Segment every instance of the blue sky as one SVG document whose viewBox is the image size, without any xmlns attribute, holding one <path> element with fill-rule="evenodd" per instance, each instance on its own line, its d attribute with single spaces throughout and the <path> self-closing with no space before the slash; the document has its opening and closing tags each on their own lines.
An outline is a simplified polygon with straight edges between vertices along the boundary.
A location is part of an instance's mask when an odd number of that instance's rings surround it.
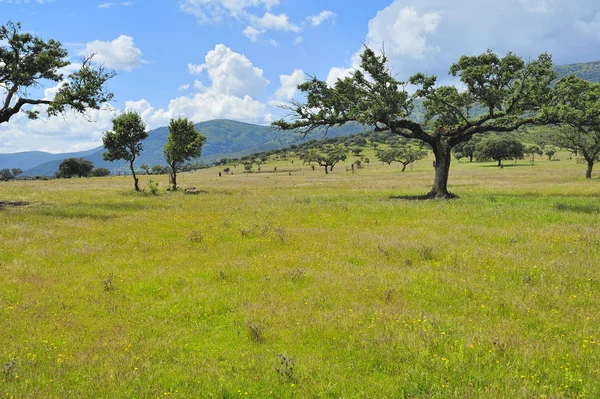
<svg viewBox="0 0 600 399">
<path fill-rule="evenodd" d="M 84 150 L 100 145 L 102 133 L 111 127 L 110 119 L 126 108 L 140 112 L 150 129 L 165 125 L 171 117 L 186 116 L 198 122 L 219 117 L 264 124 L 283 114 L 276 105 L 299 96 L 295 89 L 308 73 L 333 82 L 357 65 L 357 54 L 364 42 L 375 48 L 384 46 L 394 72 L 402 79 L 417 71 L 440 75 L 441 82 L 454 84 L 447 74 L 448 67 L 463 54 L 478 54 L 490 48 L 502 54 L 512 51 L 528 59 L 545 51 L 552 53 L 557 64 L 600 60 L 600 4 L 595 0 L 394 0 L 319 0 L 114 0 L 0 0 L 0 25 L 10 20 L 20 21 L 24 29 L 42 37 L 60 40 L 68 50 L 75 68 L 81 55 L 95 51 L 97 61 L 119 72 L 119 76 L 109 82 L 109 89 L 115 93 L 115 100 L 108 109 L 90 114 L 88 119 L 71 115 L 31 122 L 21 115 L 0 126 L 0 153 L 34 150 L 61 152 Z M 37 95 L 51 97 L 54 85 L 49 85 Z"/>
</svg>

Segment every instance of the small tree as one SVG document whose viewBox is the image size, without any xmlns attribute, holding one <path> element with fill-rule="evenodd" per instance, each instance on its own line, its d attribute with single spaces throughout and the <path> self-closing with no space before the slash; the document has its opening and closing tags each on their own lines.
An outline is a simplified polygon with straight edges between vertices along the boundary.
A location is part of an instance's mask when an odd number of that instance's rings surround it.
<svg viewBox="0 0 600 399">
<path fill-rule="evenodd" d="M 170 172 L 170 168 L 167 166 L 157 165 L 153 165 L 150 170 L 152 175 L 156 175 L 169 174 Z"/>
<path fill-rule="evenodd" d="M 502 166 L 502 160 L 509 159 L 518 159 L 523 157 L 524 145 L 518 141 L 512 138 L 490 138 L 477 144 L 475 155 L 477 159 L 492 159 L 497 161 L 499 167 Z"/>
<path fill-rule="evenodd" d="M 347 160 L 346 150 L 343 145 L 339 145 L 335 146 L 331 145 L 326 145 L 321 150 L 315 149 L 311 149 L 304 153 L 301 158 L 306 163 L 316 162 L 320 166 L 325 168 L 325 173 L 328 174 L 331 170 L 332 172 L 334 167 L 338 162 Z"/>
<path fill-rule="evenodd" d="M 534 162 L 535 160 L 535 156 L 536 154 L 540 156 L 543 155 L 543 152 L 539 146 L 535 144 L 533 144 L 524 147 L 524 153 L 530 155 L 531 157 L 531 161 Z"/>
<path fill-rule="evenodd" d="M 145 163 L 141 164 L 139 168 L 145 172 L 147 174 L 145 175 L 150 175 L 151 173 L 150 167 L 146 164 Z"/>
<path fill-rule="evenodd" d="M 93 177 L 102 177 L 109 176 L 111 173 L 109 169 L 105 168 L 96 168 L 92 170 L 91 175 Z"/>
<path fill-rule="evenodd" d="M 105 83 L 115 75 L 115 71 L 105 71 L 103 67 L 95 68 L 91 66 L 92 55 L 84 58 L 79 69 L 69 75 L 66 80 L 60 70 L 70 65 L 67 51 L 58 41 L 51 39 L 46 41 L 27 32 L 21 32 L 21 24 L 9 21 L 6 25 L 0 26 L 0 85 L 5 91 L 6 95 L 0 103 L 0 123 L 8 122 L 14 115 L 23 110 L 32 119 L 38 118 L 40 111 L 37 107 L 24 110 L 24 107 L 39 106 L 47 106 L 45 113 L 49 116 L 57 115 L 63 113 L 69 108 L 74 111 L 83 114 L 88 108 L 99 109 L 102 104 L 111 100 L 114 96 L 104 88 Z M 63 82 L 59 86 L 53 100 L 29 98 L 31 88 L 43 87 L 46 82 Z"/>
<path fill-rule="evenodd" d="M 556 151 L 554 147 L 550 147 L 545 150 L 545 155 L 548 156 L 548 160 L 552 160 L 552 158 L 556 153 Z"/>
<path fill-rule="evenodd" d="M 134 186 L 136 191 L 140 191 L 138 179 L 135 172 L 134 163 L 135 159 L 142 152 L 142 141 L 149 136 L 146 130 L 146 126 L 139 114 L 135 112 L 126 112 L 112 120 L 113 130 L 105 133 L 103 139 L 104 147 L 107 151 L 103 153 L 103 159 L 107 161 L 124 160 L 128 161 L 134 181 Z"/>
<path fill-rule="evenodd" d="M 177 173 L 188 159 L 200 157 L 202 146 L 206 140 L 205 136 L 195 129 L 193 122 L 185 118 L 180 118 L 176 119 L 171 119 L 169 126 L 169 134 L 164 149 L 165 158 L 171 169 L 170 174 L 170 181 L 173 190 L 177 190 Z"/>
<path fill-rule="evenodd" d="M 89 177 L 94 167 L 93 163 L 91 161 L 80 158 L 67 158 L 60 163 L 58 172 L 56 174 L 56 178 L 71 178 L 75 176 L 82 177 Z"/>
<path fill-rule="evenodd" d="M 459 153 L 462 155 L 461 158 L 466 157 L 464 158 L 469 158 L 469 162 L 473 162 L 474 154 L 475 156 L 476 146 L 478 140 L 474 138 L 470 141 L 461 143 L 455 146 L 453 149 L 455 156 L 458 160 L 457 154 Z"/>
<path fill-rule="evenodd" d="M 14 179 L 19 175 L 23 173 L 23 170 L 19 168 L 14 168 L 10 169 L 4 169 L 0 170 L 0 181 L 9 181 Z"/>
</svg>

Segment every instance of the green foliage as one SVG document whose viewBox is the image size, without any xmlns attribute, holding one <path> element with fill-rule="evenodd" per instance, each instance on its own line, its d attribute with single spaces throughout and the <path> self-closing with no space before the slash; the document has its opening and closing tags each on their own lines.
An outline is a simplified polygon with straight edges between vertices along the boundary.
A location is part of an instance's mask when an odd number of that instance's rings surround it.
<svg viewBox="0 0 600 399">
<path fill-rule="evenodd" d="M 333 170 L 334 166 L 341 161 L 345 161 L 347 158 L 347 149 L 342 145 L 325 145 L 319 149 L 315 148 L 310 149 L 300 155 L 300 158 L 306 163 L 311 164 L 311 162 L 315 162 L 325 169 L 326 174 Z"/>
<path fill-rule="evenodd" d="M 376 155 L 380 161 L 388 163 L 388 165 L 394 162 L 400 162 L 403 166 L 402 171 L 405 171 L 406 167 L 410 164 L 423 158 L 427 156 L 427 151 L 422 150 L 409 147 L 402 147 L 400 148 L 393 148 L 385 150 L 381 150 L 377 151 Z"/>
<path fill-rule="evenodd" d="M 91 174 L 94 167 L 93 163 L 91 161 L 80 158 L 67 158 L 60 163 L 58 172 L 56 174 L 56 178 L 71 178 L 76 176 L 81 177 L 89 177 Z"/>
<path fill-rule="evenodd" d="M 563 65 L 559 65 L 554 67 L 558 78 L 568 77 L 566 76 L 574 75 L 580 78 L 591 82 L 600 83 L 600 61 L 596 61 L 594 62 L 573 64 Z"/>
<path fill-rule="evenodd" d="M 554 143 L 559 146 L 581 154 L 588 163 L 586 177 L 591 178 L 592 169 L 600 154 L 600 84 L 586 81 L 573 75 L 560 79 L 555 85 L 552 102 L 544 108 L 544 112 L 548 120 L 564 127 L 555 132 Z"/>
<path fill-rule="evenodd" d="M 60 42 L 52 39 L 46 41 L 28 32 L 21 32 L 21 24 L 10 22 L 0 27 L 0 84 L 7 92 L 6 98 L 0 108 L 0 123 L 7 122 L 25 106 L 46 105 L 46 112 L 48 116 L 56 115 L 64 112 L 68 109 L 84 114 L 87 109 L 98 109 L 113 98 L 113 94 L 107 91 L 104 87 L 105 83 L 115 75 L 115 71 L 106 71 L 102 66 L 95 68 L 91 66 L 92 55 L 84 58 L 80 69 L 68 75 L 66 82 L 61 84 L 53 100 L 27 98 L 26 94 L 29 88 L 43 86 L 44 82 L 60 82 L 66 79 L 59 70 L 70 65 L 67 50 L 63 48 Z M 29 118 L 34 119 L 39 116 L 39 110 L 25 110 Z"/>
<path fill-rule="evenodd" d="M 550 100 L 550 84 L 555 77 L 550 56 L 546 53 L 528 63 L 510 52 L 503 59 L 490 51 L 477 56 L 463 56 L 450 69 L 450 74 L 460 80 L 468 88 L 460 93 L 454 86 L 437 86 L 437 77 L 418 73 L 404 81 L 397 80 L 388 69 L 386 57 L 366 48 L 361 54 L 361 65 L 350 77 L 337 81 L 332 88 L 315 77 L 297 87 L 306 94 L 306 103 L 292 102 L 289 106 L 293 121 L 279 120 L 272 124 L 283 129 L 298 129 L 309 132 L 319 127 L 330 127 L 355 121 L 378 130 L 387 130 L 404 138 L 421 140 L 432 148 L 436 159 L 436 175 L 429 197 L 449 198 L 453 196 L 447 189 L 451 150 L 456 145 L 471 140 L 474 135 L 495 132 L 509 132 L 528 124 L 542 123 L 538 114 L 541 107 Z M 411 118 L 416 102 L 423 100 L 425 123 L 420 123 Z M 405 89 L 407 82 L 417 87 L 415 94 L 409 94 Z M 485 109 L 485 114 L 471 111 L 476 108 Z"/>
<path fill-rule="evenodd" d="M 113 131 L 106 132 L 103 137 L 103 143 L 106 150 L 103 154 L 103 159 L 109 161 L 124 160 L 129 162 L 130 169 L 133 176 L 135 190 L 140 191 L 138 179 L 135 172 L 134 163 L 137 156 L 139 156 L 143 148 L 142 141 L 148 137 L 146 130 L 146 126 L 141 117 L 138 113 L 127 111 L 112 120 L 113 127 Z"/>
<path fill-rule="evenodd" d="M 206 137 L 196 130 L 193 122 L 185 118 L 179 118 L 177 119 L 171 119 L 169 126 L 169 135 L 166 143 L 164 147 L 164 156 L 171 169 L 171 183 L 175 191 L 177 188 L 177 183 L 176 179 L 177 173 L 182 167 L 187 160 L 194 158 L 200 158 L 202 146 L 206 140 Z"/>
<path fill-rule="evenodd" d="M 91 175 L 93 177 L 102 177 L 109 176 L 111 173 L 109 169 L 105 168 L 96 168 L 92 170 Z"/>
<path fill-rule="evenodd" d="M 11 169 L 5 168 L 0 170 L 0 181 L 7 181 L 15 179 L 15 178 L 23 173 L 23 171 L 19 168 L 13 168 Z"/>
<path fill-rule="evenodd" d="M 519 159 L 523 158 L 524 150 L 523 144 L 513 138 L 505 137 L 495 137 L 479 142 L 476 147 L 475 156 L 479 161 L 483 160 L 492 159 L 498 161 L 498 166 L 501 166 L 502 160 L 511 159 Z"/>
</svg>

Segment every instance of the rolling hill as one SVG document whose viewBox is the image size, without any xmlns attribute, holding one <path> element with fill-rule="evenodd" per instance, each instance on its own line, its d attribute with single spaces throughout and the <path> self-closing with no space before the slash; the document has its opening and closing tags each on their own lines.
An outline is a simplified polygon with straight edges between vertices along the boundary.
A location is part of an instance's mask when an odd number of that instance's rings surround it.
<svg viewBox="0 0 600 399">
<path fill-rule="evenodd" d="M 206 136 L 207 140 L 203 147 L 200 161 L 210 163 L 221 157 L 236 157 L 258 152 L 279 148 L 314 138 L 321 138 L 326 134 L 324 129 L 317 130 L 306 137 L 294 132 L 285 132 L 274 129 L 269 126 L 256 125 L 228 120 L 213 120 L 197 124 L 196 128 Z M 103 167 L 115 172 L 124 172 L 128 170 L 128 164 L 124 162 L 107 162 L 102 159 L 103 147 L 99 147 L 82 153 L 56 154 L 41 153 L 38 155 L 29 153 L 11 154 L 0 154 L 0 165 L 10 168 L 19 167 L 24 170 L 24 176 L 51 176 L 56 172 L 61 161 L 66 158 L 73 157 L 79 157 L 92 161 L 97 168 Z M 151 165 L 165 165 L 163 150 L 168 134 L 168 127 L 162 127 L 149 132 L 149 137 L 143 142 L 144 150 L 136 162 L 137 167 L 144 163 Z M 356 124 L 349 124 L 342 127 L 329 129 L 328 137 L 351 135 L 366 130 L 363 126 Z M 41 162 L 35 163 L 38 158 Z"/>
</svg>

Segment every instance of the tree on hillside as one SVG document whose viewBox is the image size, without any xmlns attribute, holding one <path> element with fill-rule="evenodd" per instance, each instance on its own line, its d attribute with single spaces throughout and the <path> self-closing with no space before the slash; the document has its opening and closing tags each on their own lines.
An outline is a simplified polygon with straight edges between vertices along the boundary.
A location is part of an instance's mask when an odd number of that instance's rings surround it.
<svg viewBox="0 0 600 399">
<path fill-rule="evenodd" d="M 343 145 L 326 145 L 321 149 L 314 148 L 309 150 L 301 155 L 301 159 L 306 163 L 316 162 L 320 166 L 325 168 L 325 173 L 328 174 L 331 170 L 332 172 L 334 167 L 338 162 L 347 160 L 346 149 Z"/>
<path fill-rule="evenodd" d="M 82 158 L 67 158 L 60 163 L 58 172 L 56 174 L 56 178 L 71 178 L 75 176 L 82 177 L 90 177 L 91 173 L 94 168 L 93 162 Z"/>
<path fill-rule="evenodd" d="M 103 143 L 106 150 L 103 154 L 103 159 L 107 161 L 124 160 L 129 162 L 130 169 L 133 176 L 135 190 L 139 192 L 139 180 L 136 175 L 134 166 L 134 162 L 137 156 L 139 156 L 143 148 L 142 141 L 148 137 L 146 130 L 146 126 L 139 114 L 135 112 L 125 112 L 112 120 L 113 130 L 105 132 L 103 139 Z"/>
<path fill-rule="evenodd" d="M 9 21 L 6 25 L 0 26 L 0 93 L 3 98 L 0 102 L 0 123 L 8 122 L 17 112 L 24 111 L 32 120 L 40 115 L 40 105 L 46 106 L 45 113 L 49 116 L 59 115 L 69 109 L 82 114 L 88 109 L 98 109 L 113 98 L 113 94 L 106 90 L 105 83 L 115 75 L 115 71 L 107 71 L 101 66 L 95 69 L 91 64 L 92 56 L 85 57 L 80 68 L 65 78 L 60 70 L 70 65 L 67 51 L 59 42 L 52 39 L 46 41 L 27 32 L 21 32 L 21 24 Z M 54 99 L 30 98 L 33 89 L 42 88 L 46 82 L 60 82 Z M 38 97 L 44 97 L 42 92 Z"/>
<path fill-rule="evenodd" d="M 502 160 L 509 159 L 518 159 L 523 158 L 524 150 L 523 144 L 513 138 L 495 137 L 483 141 L 477 144 L 476 148 L 475 157 L 479 160 L 493 159 L 498 162 L 498 166 L 502 167 Z"/>
<path fill-rule="evenodd" d="M 538 111 L 549 100 L 550 84 L 555 76 L 550 55 L 544 53 L 528 64 L 511 52 L 502 58 L 489 51 L 478 56 L 463 56 L 450 69 L 450 75 L 459 78 L 466 88 L 463 92 L 452 86 L 436 86 L 437 78 L 420 73 L 413 76 L 406 82 L 398 81 L 388 69 L 385 55 L 379 56 L 367 47 L 361 54 L 361 66 L 349 77 L 337 81 L 333 87 L 315 77 L 297 87 L 307 95 L 306 102 L 293 102 L 288 106 L 294 121 L 278 120 L 272 124 L 283 129 L 298 129 L 306 134 L 321 125 L 327 128 L 353 121 L 374 127 L 376 131 L 388 131 L 403 137 L 422 141 L 431 147 L 435 156 L 435 177 L 431 191 L 426 195 L 430 198 L 454 198 L 447 188 L 452 148 L 460 143 L 467 142 L 476 134 L 513 131 L 524 125 L 539 123 Z M 425 123 L 419 123 L 410 118 L 418 98 L 424 99 Z M 418 89 L 411 95 L 406 89 L 408 82 Z M 483 109 L 485 113 L 477 113 L 477 109 Z"/>
<path fill-rule="evenodd" d="M 555 144 L 569 150 L 582 155 L 587 163 L 586 178 L 591 178 L 593 167 L 598 160 L 600 152 L 600 84 L 586 81 L 573 75 L 562 79 L 555 84 L 552 101 L 544 110 L 549 120 L 561 126 L 555 137 Z"/>
<path fill-rule="evenodd" d="M 176 119 L 171 119 L 169 126 L 169 135 L 166 143 L 164 147 L 164 152 L 165 158 L 170 167 L 170 181 L 173 190 L 177 190 L 177 173 L 182 167 L 187 160 L 200 157 L 202 146 L 206 140 L 205 136 L 195 129 L 193 122 L 185 118 L 180 118 Z"/>
</svg>

